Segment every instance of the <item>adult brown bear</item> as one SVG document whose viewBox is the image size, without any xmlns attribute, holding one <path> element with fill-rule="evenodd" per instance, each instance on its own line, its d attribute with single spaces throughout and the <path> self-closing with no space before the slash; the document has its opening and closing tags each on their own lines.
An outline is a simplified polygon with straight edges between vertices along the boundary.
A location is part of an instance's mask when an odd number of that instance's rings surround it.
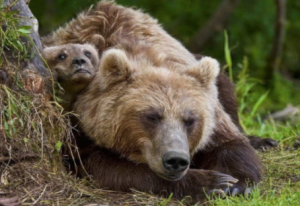
<svg viewBox="0 0 300 206">
<path fill-rule="evenodd" d="M 110 49 L 103 54 L 100 64 L 100 70 L 85 91 L 78 98 L 74 106 L 75 112 L 80 114 L 80 128 L 100 147 L 91 149 L 81 158 L 87 170 L 101 187 L 115 190 L 128 191 L 133 188 L 139 190 L 167 196 L 172 192 L 178 200 L 186 196 L 190 196 L 196 201 L 202 200 L 205 196 L 204 191 L 208 193 L 244 193 L 247 188 L 247 183 L 251 184 L 260 180 L 261 176 L 261 165 L 247 139 L 232 122 L 228 114 L 223 109 L 218 99 L 215 81 L 219 71 L 219 67 L 216 61 L 207 57 L 203 58 L 196 64 L 182 71 L 159 67 L 154 67 L 150 64 L 133 61 L 123 50 L 115 49 Z M 225 173 L 239 179 L 238 183 L 236 179 L 218 172 Z"/>
<path fill-rule="evenodd" d="M 195 201 L 201 200 L 205 195 L 204 191 L 222 193 L 244 193 L 248 184 L 257 183 L 261 178 L 261 165 L 248 140 L 230 118 L 231 112 L 236 110 L 235 103 L 230 104 L 231 100 L 226 98 L 226 93 L 218 95 L 218 89 L 216 85 L 216 79 L 219 73 L 219 66 L 216 61 L 210 58 L 204 58 L 199 61 L 178 42 L 166 33 L 155 20 L 140 11 L 122 7 L 110 2 L 100 2 L 95 7 L 81 14 L 72 21 L 43 39 L 43 43 L 47 46 L 61 45 L 69 43 L 91 43 L 95 45 L 102 56 L 99 71 L 92 82 L 78 97 L 73 108 L 80 116 L 80 129 L 99 146 L 82 159 L 87 170 L 101 187 L 116 190 L 128 191 L 133 188 L 143 191 L 169 195 L 172 191 L 175 197 L 180 199 L 185 196 L 192 196 Z M 239 179 L 238 183 L 231 176 Z M 227 85 L 226 80 L 219 79 Z M 235 97 L 230 93 L 229 98 Z"/>
</svg>

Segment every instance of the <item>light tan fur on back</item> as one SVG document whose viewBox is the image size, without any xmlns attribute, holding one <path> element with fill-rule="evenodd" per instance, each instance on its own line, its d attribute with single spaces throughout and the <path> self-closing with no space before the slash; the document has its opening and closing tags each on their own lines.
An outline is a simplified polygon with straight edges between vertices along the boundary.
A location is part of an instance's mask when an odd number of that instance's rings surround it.
<svg viewBox="0 0 300 206">
<path fill-rule="evenodd" d="M 121 49 L 138 61 L 150 61 L 152 65 L 159 67 L 162 66 L 173 69 L 177 68 L 184 69 L 189 65 L 196 63 L 194 56 L 183 47 L 180 42 L 169 36 L 157 22 L 158 21 L 148 15 L 139 11 L 117 5 L 110 1 L 99 3 L 87 11 L 79 14 L 77 18 L 68 23 L 68 24 L 42 39 L 44 45 L 48 46 L 59 45 L 70 43 L 78 43 L 80 44 L 88 42 L 94 44 L 97 48 L 100 55 L 106 50 L 113 47 Z M 100 45 L 96 44 L 100 41 Z"/>
</svg>

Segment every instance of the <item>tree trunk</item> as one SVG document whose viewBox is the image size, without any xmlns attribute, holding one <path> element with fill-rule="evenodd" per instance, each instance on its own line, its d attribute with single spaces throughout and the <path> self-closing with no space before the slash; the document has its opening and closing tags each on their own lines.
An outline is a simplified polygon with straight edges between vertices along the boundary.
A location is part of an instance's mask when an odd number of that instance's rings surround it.
<svg viewBox="0 0 300 206">
<path fill-rule="evenodd" d="M 231 14 L 234 10 L 240 1 L 241 0 L 223 0 L 223 1 L 215 12 L 212 17 L 201 29 L 197 31 L 193 38 L 189 41 L 188 48 L 194 53 L 200 53 L 203 49 L 205 45 L 216 33 L 224 30 L 227 21 Z"/>
<path fill-rule="evenodd" d="M 274 32 L 275 30 L 272 49 L 270 53 L 266 68 L 265 67 L 264 79 L 266 80 L 267 84 L 270 84 L 272 80 L 271 76 L 276 72 L 278 72 L 281 64 L 281 56 L 285 38 L 285 34 L 286 16 L 286 0 L 275 0 L 276 6 L 276 18 L 275 27 Z"/>
<path fill-rule="evenodd" d="M 44 66 L 43 60 L 40 55 L 42 49 L 42 45 L 40 39 L 38 31 L 38 22 L 32 13 L 27 4 L 28 0 L 19 0 L 15 2 L 15 0 L 5 0 L 5 7 L 13 11 L 19 11 L 19 16 L 21 17 L 19 21 L 19 26 L 31 26 L 32 30 L 28 37 L 21 37 L 20 40 L 21 44 L 26 45 L 28 50 L 28 56 L 32 57 L 29 59 L 21 59 L 15 55 L 16 52 L 14 48 L 4 49 L 4 56 L 10 63 L 15 65 L 19 65 L 19 68 L 22 72 L 22 76 L 24 80 L 26 89 L 34 93 L 43 93 L 46 91 L 50 91 L 50 82 L 46 81 L 50 75 L 48 70 Z M 1 82 L 5 83 L 8 75 L 7 75 L 5 70 L 1 70 L 0 74 L 0 78 Z M 8 25 L 2 24 L 2 29 L 5 30 Z"/>
</svg>

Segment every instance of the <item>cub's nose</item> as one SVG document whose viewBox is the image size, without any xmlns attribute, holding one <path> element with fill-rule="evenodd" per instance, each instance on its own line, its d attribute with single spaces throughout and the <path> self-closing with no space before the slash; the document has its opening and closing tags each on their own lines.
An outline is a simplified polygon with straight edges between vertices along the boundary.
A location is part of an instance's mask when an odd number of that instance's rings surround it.
<svg viewBox="0 0 300 206">
<path fill-rule="evenodd" d="M 81 58 L 76 57 L 78 58 L 74 58 L 72 61 L 72 65 L 77 66 L 81 66 L 87 62 L 83 59 Z"/>
<path fill-rule="evenodd" d="M 163 157 L 163 165 L 169 172 L 173 172 L 176 173 L 184 171 L 189 165 L 190 164 L 189 155 L 184 153 L 179 152 L 175 152 L 171 151 L 173 152 L 167 152 Z"/>
</svg>

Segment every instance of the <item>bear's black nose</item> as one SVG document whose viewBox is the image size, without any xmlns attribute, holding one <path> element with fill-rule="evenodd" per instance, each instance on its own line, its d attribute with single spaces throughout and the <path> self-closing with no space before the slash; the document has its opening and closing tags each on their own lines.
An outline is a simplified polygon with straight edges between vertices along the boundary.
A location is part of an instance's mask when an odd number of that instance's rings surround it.
<svg viewBox="0 0 300 206">
<path fill-rule="evenodd" d="M 76 66 L 80 66 L 86 63 L 86 61 L 84 59 L 80 58 L 75 58 L 72 60 L 72 64 Z"/>
<path fill-rule="evenodd" d="M 173 172 L 176 173 L 184 171 L 189 165 L 190 164 L 189 155 L 185 154 L 186 153 L 177 152 L 171 151 L 173 152 L 167 152 L 163 157 L 163 165 L 169 172 Z"/>
</svg>

